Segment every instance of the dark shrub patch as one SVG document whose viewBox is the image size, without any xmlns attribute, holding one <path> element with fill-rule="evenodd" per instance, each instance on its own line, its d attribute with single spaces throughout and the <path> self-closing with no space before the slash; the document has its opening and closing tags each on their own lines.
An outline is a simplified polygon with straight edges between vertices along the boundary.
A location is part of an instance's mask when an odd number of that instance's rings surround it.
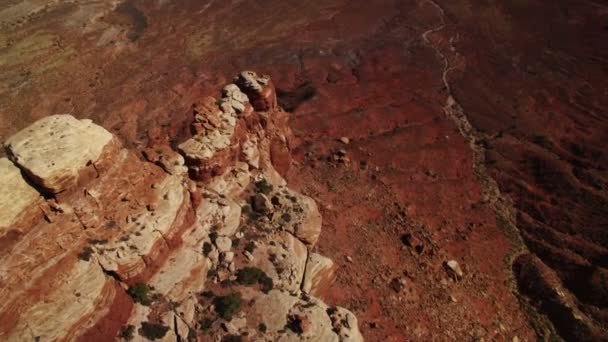
<svg viewBox="0 0 608 342">
<path fill-rule="evenodd" d="M 252 241 L 250 241 L 245 245 L 244 250 L 252 254 L 256 247 L 254 242 Z"/>
<path fill-rule="evenodd" d="M 211 241 L 211 242 L 215 243 L 216 238 L 217 240 L 218 234 L 216 231 L 211 231 L 213 232 L 209 233 L 209 237 Z"/>
<path fill-rule="evenodd" d="M 240 310 L 241 302 L 241 294 L 237 292 L 223 296 L 219 296 L 214 298 L 213 303 L 215 305 L 215 309 L 219 316 L 224 319 L 230 321 L 235 313 Z"/>
<path fill-rule="evenodd" d="M 87 240 L 89 244 L 96 245 L 101 244 L 105 244 L 109 241 L 106 239 L 91 239 Z"/>
<path fill-rule="evenodd" d="M 255 185 L 256 192 L 266 194 L 266 195 L 273 191 L 273 187 L 266 179 L 262 179 L 262 180 L 256 182 Z"/>
<path fill-rule="evenodd" d="M 215 295 L 212 291 L 208 290 L 206 291 L 204 291 L 200 294 L 203 296 L 207 298 L 211 298 L 215 296 Z"/>
<path fill-rule="evenodd" d="M 78 254 L 78 258 L 85 261 L 89 261 L 93 253 L 93 249 L 91 247 L 87 246 L 88 247 L 84 247 L 82 251 Z"/>
<path fill-rule="evenodd" d="M 214 320 L 210 318 L 204 318 L 199 322 L 203 331 L 205 331 L 211 328 L 211 327 L 214 322 Z"/>
<path fill-rule="evenodd" d="M 223 337 L 221 341 L 224 342 L 242 342 L 242 337 L 239 335 L 228 335 L 224 337 Z"/>
<path fill-rule="evenodd" d="M 259 331 L 263 333 L 266 333 L 267 329 L 267 327 L 265 323 L 260 323 L 258 327 Z"/>
<path fill-rule="evenodd" d="M 108 220 L 104 225 L 105 228 L 108 229 L 112 229 L 118 227 L 118 224 L 113 220 Z"/>
<path fill-rule="evenodd" d="M 152 300 L 149 296 L 151 289 L 147 284 L 142 283 L 138 283 L 129 287 L 127 293 L 133 298 L 134 302 L 142 304 L 147 306 L 151 304 Z"/>
<path fill-rule="evenodd" d="M 141 327 L 141 332 L 143 336 L 151 340 L 155 340 L 164 337 L 169 328 L 169 327 L 159 324 L 152 323 L 146 322 L 142 322 Z"/>
<path fill-rule="evenodd" d="M 135 328 L 133 325 L 126 325 L 121 328 L 120 334 L 119 336 L 124 339 L 128 341 L 130 341 L 133 337 L 134 332 Z"/>
<path fill-rule="evenodd" d="M 202 251 L 204 256 L 208 256 L 208 254 L 212 251 L 212 247 L 211 243 L 207 242 L 204 242 L 202 249 Z"/>
<path fill-rule="evenodd" d="M 244 285 L 252 285 L 257 283 L 261 285 L 261 288 L 264 293 L 268 293 L 273 287 L 273 283 L 272 278 L 268 277 L 265 272 L 258 268 L 254 267 L 246 267 L 237 271 L 237 283 Z"/>
</svg>

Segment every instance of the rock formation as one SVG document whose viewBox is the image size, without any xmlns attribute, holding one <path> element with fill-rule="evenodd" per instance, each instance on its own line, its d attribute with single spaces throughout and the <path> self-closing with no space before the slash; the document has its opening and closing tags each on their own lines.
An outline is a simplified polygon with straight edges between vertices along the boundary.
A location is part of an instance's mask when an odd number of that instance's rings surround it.
<svg viewBox="0 0 608 342">
<path fill-rule="evenodd" d="M 274 87 L 268 77 L 258 77 L 254 72 L 244 72 L 222 90 L 222 99 L 205 98 L 193 106 L 192 136 L 178 146 L 179 153 L 155 139 L 141 153 L 125 148 L 111 133 L 87 120 L 79 120 L 69 115 L 53 115 L 40 120 L 8 139 L 4 146 L 10 159 L 0 159 L 0 293 L 4 299 L 0 305 L 0 339 L 8 341 L 84 340 L 88 341 L 129 340 L 204 340 L 299 341 L 362 341 L 355 315 L 343 308 L 329 306 L 316 296 L 332 281 L 334 262 L 311 251 L 320 235 L 321 217 L 313 199 L 289 189 L 281 175 L 288 168 L 290 136 L 286 115 L 277 105 Z"/>
</svg>

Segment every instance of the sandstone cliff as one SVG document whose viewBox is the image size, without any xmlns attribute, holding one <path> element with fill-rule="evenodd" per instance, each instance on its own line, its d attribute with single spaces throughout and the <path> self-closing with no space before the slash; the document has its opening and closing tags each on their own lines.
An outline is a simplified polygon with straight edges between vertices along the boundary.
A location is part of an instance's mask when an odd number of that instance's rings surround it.
<svg viewBox="0 0 608 342">
<path fill-rule="evenodd" d="M 88 120 L 79 120 L 69 115 L 53 115 L 40 120 L 8 139 L 4 146 L 10 159 L 0 159 L 0 295 L 0 339 L 8 341 L 126 340 L 275 341 L 362 341 L 355 315 L 343 308 L 329 306 L 317 297 L 321 288 L 332 285 L 333 261 L 311 251 L 320 235 L 321 219 L 315 200 L 289 189 L 281 175 L 289 166 L 289 146 L 291 137 L 286 114 L 278 107 L 271 79 L 245 71 L 223 89 L 221 99 L 205 98 L 193 106 L 192 134 L 173 151 L 166 137 L 152 138 L 148 147 L 140 153 L 126 148 L 112 134 Z"/>
</svg>

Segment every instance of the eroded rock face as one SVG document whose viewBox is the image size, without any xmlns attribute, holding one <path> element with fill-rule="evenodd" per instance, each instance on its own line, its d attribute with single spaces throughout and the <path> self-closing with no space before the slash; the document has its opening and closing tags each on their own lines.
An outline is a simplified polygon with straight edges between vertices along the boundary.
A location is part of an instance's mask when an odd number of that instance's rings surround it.
<svg viewBox="0 0 608 342">
<path fill-rule="evenodd" d="M 103 128 L 95 124 L 90 120 L 79 120 L 70 115 L 63 114 L 49 116 L 37 121 L 29 127 L 14 135 L 5 142 L 5 147 L 12 160 L 30 176 L 32 181 L 44 189 L 53 193 L 58 193 L 75 184 L 82 169 L 88 164 L 97 162 L 105 148 L 113 139 L 112 134 Z"/>
<path fill-rule="evenodd" d="M 323 286 L 330 284 L 333 267 L 331 260 L 311 252 L 320 234 L 321 218 L 314 200 L 289 189 L 273 165 L 272 140 L 289 135 L 285 114 L 277 108 L 271 80 L 246 71 L 223 89 L 221 100 L 205 99 L 195 106 L 191 138 L 179 145 L 178 153 L 159 140 L 151 140 L 151 145 L 140 151 L 144 158 L 125 148 L 108 132 L 89 121 L 62 115 L 42 119 L 8 140 L 6 146 L 13 161 L 0 159 L 0 203 L 2 207 L 0 236 L 5 247 L 0 252 L 0 294 L 5 300 L 0 303 L 0 339 L 9 341 L 34 340 L 220 340 L 231 336 L 246 335 L 255 340 L 319 341 L 362 341 L 355 316 L 345 309 L 329 307 L 315 296 Z M 54 194 L 45 200 L 40 198 L 39 191 Z M 23 177 L 19 167 L 24 170 L 33 187 Z M 28 213 L 33 209 L 43 212 L 36 216 Z"/>
<path fill-rule="evenodd" d="M 318 295 L 324 286 L 331 285 L 334 276 L 335 266 L 332 260 L 326 257 L 316 253 L 310 253 L 307 262 L 302 285 L 302 291 L 312 295 Z"/>
<path fill-rule="evenodd" d="M 2 208 L 2 213 L 0 216 L 0 234 L 14 222 L 22 212 L 31 207 L 40 196 L 38 192 L 25 181 L 21 175 L 21 170 L 6 158 L 0 158 L 0 191 L 0 208 Z"/>
</svg>

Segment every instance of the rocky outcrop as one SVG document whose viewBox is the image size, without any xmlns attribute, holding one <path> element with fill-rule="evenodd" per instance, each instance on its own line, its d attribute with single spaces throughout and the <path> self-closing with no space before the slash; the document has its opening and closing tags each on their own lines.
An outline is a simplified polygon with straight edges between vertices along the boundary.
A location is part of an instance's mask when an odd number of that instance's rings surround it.
<svg viewBox="0 0 608 342">
<path fill-rule="evenodd" d="M 5 147 L 12 160 L 22 169 L 26 172 L 32 181 L 42 188 L 53 193 L 58 193 L 75 184 L 81 171 L 85 166 L 96 163 L 100 158 L 104 150 L 112 141 L 112 134 L 103 128 L 94 124 L 89 120 L 78 120 L 69 114 L 48 116 L 36 122 L 26 129 L 19 132 L 6 141 Z"/>
<path fill-rule="evenodd" d="M 51 116 L 40 120 L 8 140 L 5 145 L 11 160 L 0 159 L 0 203 L 4 209 L 1 214 L 0 293 L 5 299 L 0 305 L 0 339 L 10 341 L 35 340 L 218 340 L 246 334 L 252 340 L 283 340 L 362 341 L 355 316 L 345 309 L 330 307 L 316 296 L 332 282 L 333 262 L 311 251 L 320 235 L 321 217 L 313 199 L 289 189 L 273 165 L 273 140 L 288 151 L 290 134 L 285 113 L 277 107 L 274 88 L 268 78 L 246 71 L 224 88 L 220 101 L 209 97 L 194 106 L 191 134 L 175 151 L 161 140 L 154 140 L 139 153 L 125 148 L 109 132 L 87 120 L 79 120 L 67 115 Z M 281 156 L 283 163 L 290 158 Z"/>
<path fill-rule="evenodd" d="M 302 284 L 302 290 L 307 293 L 313 295 L 319 295 L 323 289 L 323 288 L 332 284 L 335 270 L 334 262 L 330 259 L 317 253 L 310 253 L 307 263 Z"/>
</svg>

